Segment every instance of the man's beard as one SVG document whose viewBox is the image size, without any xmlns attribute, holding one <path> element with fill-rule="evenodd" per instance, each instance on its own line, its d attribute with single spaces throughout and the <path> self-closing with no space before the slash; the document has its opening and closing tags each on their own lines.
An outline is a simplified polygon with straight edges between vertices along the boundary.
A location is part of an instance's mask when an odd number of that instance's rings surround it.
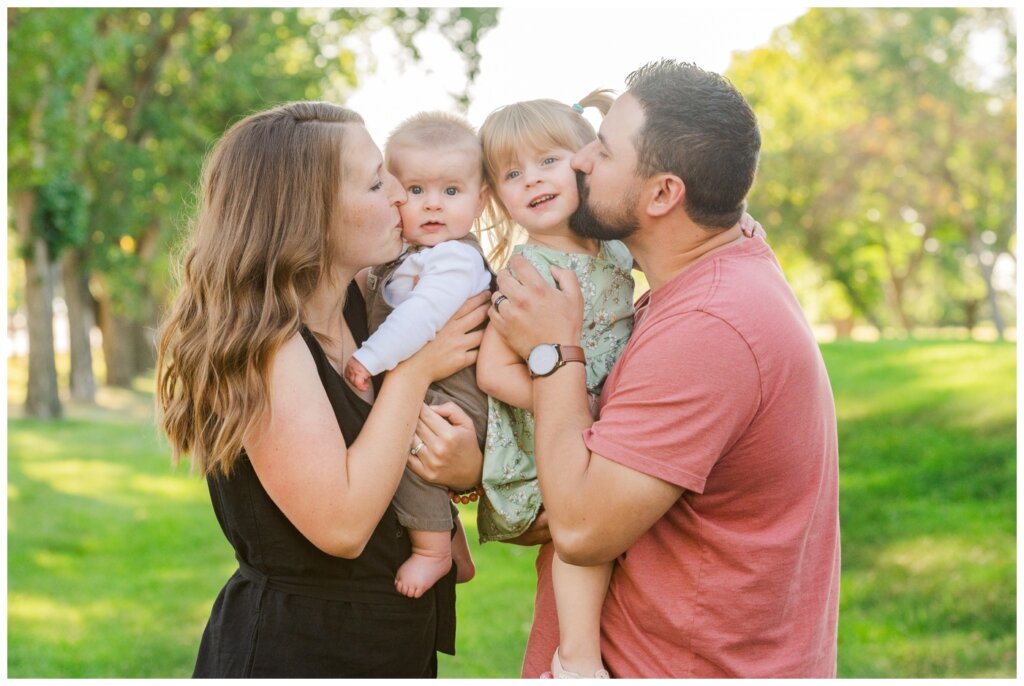
<svg viewBox="0 0 1024 686">
<path fill-rule="evenodd" d="M 569 223 L 570 228 L 573 232 L 582 237 L 603 240 L 620 240 L 626 238 L 632 234 L 640 227 L 635 215 L 630 213 L 637 203 L 638 198 L 635 187 L 623 200 L 620 205 L 622 209 L 615 218 L 607 219 L 598 218 L 589 204 L 589 190 L 585 182 L 586 176 L 583 172 L 576 171 L 576 175 L 579 198 L 579 205 L 575 212 L 570 216 Z"/>
</svg>

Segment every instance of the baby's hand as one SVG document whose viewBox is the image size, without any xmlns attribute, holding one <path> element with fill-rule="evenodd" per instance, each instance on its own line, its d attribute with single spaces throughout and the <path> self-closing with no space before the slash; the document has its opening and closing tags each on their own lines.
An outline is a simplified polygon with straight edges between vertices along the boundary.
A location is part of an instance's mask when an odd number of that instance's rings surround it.
<svg viewBox="0 0 1024 686">
<path fill-rule="evenodd" d="M 365 391 L 369 388 L 370 374 L 366 368 L 354 357 L 350 357 L 344 371 L 344 375 L 346 379 L 352 386 L 361 391 Z"/>
</svg>

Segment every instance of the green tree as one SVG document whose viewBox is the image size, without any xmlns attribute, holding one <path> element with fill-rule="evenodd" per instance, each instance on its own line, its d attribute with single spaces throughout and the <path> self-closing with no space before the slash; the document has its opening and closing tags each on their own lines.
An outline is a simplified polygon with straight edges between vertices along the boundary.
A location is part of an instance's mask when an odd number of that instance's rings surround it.
<svg viewBox="0 0 1024 686">
<path fill-rule="evenodd" d="M 57 177 L 74 179 L 87 202 L 85 229 L 58 228 L 68 238 L 63 285 L 70 310 L 90 310 L 94 299 L 104 340 L 108 384 L 123 385 L 152 364 L 152 334 L 169 282 L 167 259 L 186 220 L 202 160 L 212 141 L 241 116 L 277 103 L 297 99 L 341 100 L 357 86 L 356 53 L 360 37 L 382 27 L 391 27 L 415 60 L 415 38 L 422 30 L 441 30 L 466 57 L 467 89 L 476 68 L 475 41 L 496 22 L 498 9 L 433 9 L 410 12 L 394 9 L 269 9 L 155 8 L 151 9 L 18 9 L 9 11 L 9 187 L 23 246 L 44 248 L 38 223 L 31 220 L 40 189 Z M 57 253 L 26 253 L 26 269 L 50 275 Z M 53 344 L 31 330 L 32 348 L 52 364 Z M 42 326 L 52 317 L 29 303 L 29 320 Z M 26 302 L 50 303 L 46 292 L 36 296 L 26 284 Z M 80 316 L 78 330 L 88 325 L 89 316 Z M 39 372 L 32 378 L 55 377 L 52 372 Z"/>
<path fill-rule="evenodd" d="M 82 94 L 73 94 L 71 84 L 87 82 L 91 59 L 84 49 L 95 37 L 92 22 L 68 22 L 60 11 L 8 10 L 9 49 L 8 54 L 8 191 L 21 256 L 25 264 L 25 299 L 29 325 L 29 379 L 26 396 L 26 413 L 39 418 L 58 418 L 63 412 L 58 393 L 53 348 L 52 309 L 56 264 L 59 254 L 81 240 L 83 179 L 78 167 L 82 157 L 81 129 L 85 104 Z M 32 37 L 20 50 L 15 48 L 24 37 Z M 91 16 L 93 10 L 82 11 Z"/>
<path fill-rule="evenodd" d="M 814 9 L 790 25 L 777 30 L 767 46 L 735 56 L 728 75 L 750 99 L 762 124 L 764 144 L 760 176 L 751 199 L 752 212 L 764 218 L 783 249 L 805 251 L 818 266 L 824 280 L 837 284 L 851 311 L 880 328 L 893 324 L 909 334 L 919 320 L 933 319 L 955 298 L 961 298 L 965 318 L 979 297 L 972 283 L 983 288 L 993 321 L 1002 335 L 1003 317 L 996 298 L 991 269 L 997 255 L 1010 252 L 1015 222 L 1015 66 L 1016 40 L 1013 18 L 1006 9 Z M 980 40 L 999 48 L 1000 78 L 986 80 L 971 51 Z"/>
</svg>

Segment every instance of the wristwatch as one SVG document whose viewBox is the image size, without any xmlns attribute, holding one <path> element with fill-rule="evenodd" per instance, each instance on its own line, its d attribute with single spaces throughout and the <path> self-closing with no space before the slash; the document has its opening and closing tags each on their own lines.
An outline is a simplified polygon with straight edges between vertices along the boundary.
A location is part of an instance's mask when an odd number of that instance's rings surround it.
<svg viewBox="0 0 1024 686">
<path fill-rule="evenodd" d="M 577 362 L 586 363 L 584 351 L 581 347 L 556 344 L 539 344 L 532 349 L 527 360 L 527 365 L 532 378 L 549 376 L 555 371 L 569 362 Z"/>
</svg>

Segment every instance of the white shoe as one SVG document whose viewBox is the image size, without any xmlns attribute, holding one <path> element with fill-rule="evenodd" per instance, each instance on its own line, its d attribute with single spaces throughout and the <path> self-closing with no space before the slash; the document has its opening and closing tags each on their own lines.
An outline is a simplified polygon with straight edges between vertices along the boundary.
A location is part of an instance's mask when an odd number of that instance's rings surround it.
<svg viewBox="0 0 1024 686">
<path fill-rule="evenodd" d="M 556 649 L 551 662 L 551 673 L 553 678 L 562 679 L 581 679 L 586 678 L 611 679 L 609 672 L 604 669 L 597 670 L 592 676 L 588 676 L 575 672 L 569 671 L 563 668 L 559 658 L 558 650 Z"/>
</svg>

